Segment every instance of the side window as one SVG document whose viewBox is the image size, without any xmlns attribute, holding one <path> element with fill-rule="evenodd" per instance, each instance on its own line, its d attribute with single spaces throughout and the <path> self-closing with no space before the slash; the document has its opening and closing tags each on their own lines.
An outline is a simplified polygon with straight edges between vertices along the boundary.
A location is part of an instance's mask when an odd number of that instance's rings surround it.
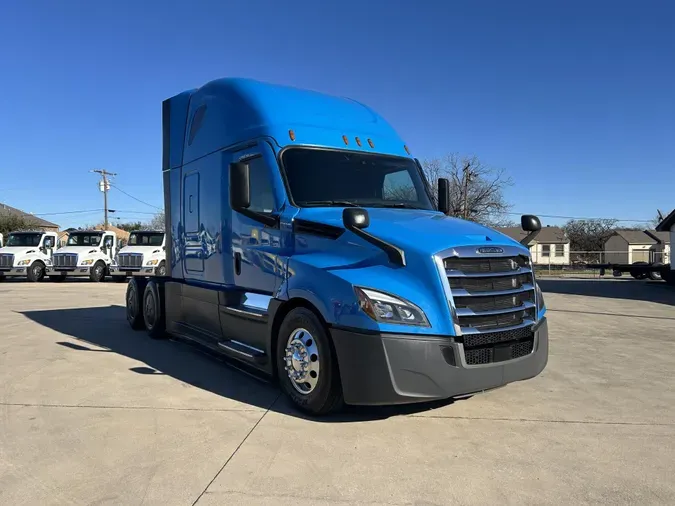
<svg viewBox="0 0 675 506">
<path fill-rule="evenodd" d="M 383 183 L 383 193 L 382 198 L 386 200 L 407 201 L 417 201 L 418 199 L 417 193 L 414 184 L 408 171 L 406 170 L 396 171 L 385 175 Z"/>
<path fill-rule="evenodd" d="M 44 248 L 52 248 L 54 247 L 53 242 L 54 241 L 53 237 L 49 236 L 50 237 L 45 237 L 44 242 Z"/>
<path fill-rule="evenodd" d="M 270 174 L 267 166 L 262 156 L 249 161 L 250 186 L 251 204 L 249 210 L 262 213 L 270 213 L 274 211 L 274 196 L 270 178 Z"/>
<path fill-rule="evenodd" d="M 551 245 L 549 244 L 543 244 L 542 247 L 542 256 L 545 257 L 550 257 L 551 249 Z"/>
<path fill-rule="evenodd" d="M 206 105 L 202 105 L 196 109 L 192 120 L 188 138 L 188 146 L 191 145 L 195 137 L 202 125 L 206 111 Z"/>
</svg>

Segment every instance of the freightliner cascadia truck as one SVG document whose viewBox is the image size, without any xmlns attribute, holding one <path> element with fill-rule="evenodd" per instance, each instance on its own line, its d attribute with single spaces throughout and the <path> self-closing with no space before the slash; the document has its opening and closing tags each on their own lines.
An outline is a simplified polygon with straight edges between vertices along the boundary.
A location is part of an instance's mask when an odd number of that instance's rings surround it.
<svg viewBox="0 0 675 506">
<path fill-rule="evenodd" d="M 132 277 L 126 289 L 126 315 L 131 326 L 157 338 L 168 335 L 189 339 L 278 379 L 283 392 L 301 409 L 317 416 L 338 409 L 342 404 L 369 405 L 400 404 L 436 400 L 477 393 L 536 376 L 547 366 L 548 330 L 544 300 L 536 282 L 528 248 L 487 227 L 447 216 L 449 204 L 448 180 L 439 180 L 439 205 L 435 206 L 421 167 L 394 129 L 372 109 L 352 100 L 245 79 L 219 79 L 163 101 L 163 176 L 166 224 L 166 277 Z M 531 237 L 542 227 L 537 218 L 526 214 L 520 222 Z"/>
</svg>

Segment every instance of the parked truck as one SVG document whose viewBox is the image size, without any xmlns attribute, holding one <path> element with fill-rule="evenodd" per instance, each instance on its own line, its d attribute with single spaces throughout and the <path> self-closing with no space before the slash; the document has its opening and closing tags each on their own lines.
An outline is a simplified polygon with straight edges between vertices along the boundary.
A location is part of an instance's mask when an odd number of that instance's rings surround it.
<svg viewBox="0 0 675 506">
<path fill-rule="evenodd" d="M 131 277 L 126 291 L 126 313 L 129 324 L 157 339 L 169 335 L 192 340 L 277 379 L 286 395 L 300 408 L 316 416 L 337 409 L 342 404 L 401 404 L 449 398 L 488 390 L 538 375 L 548 362 L 548 331 L 544 299 L 536 282 L 528 248 L 489 228 L 449 216 L 449 185 L 446 179 L 439 180 L 438 206 L 433 205 L 430 187 L 418 162 L 391 126 L 372 109 L 356 101 L 244 79 L 220 79 L 163 101 L 163 172 L 166 224 L 166 277 Z M 533 235 L 542 227 L 535 216 L 523 216 L 522 227 Z"/>
<path fill-rule="evenodd" d="M 129 277 L 134 275 L 153 276 L 165 276 L 166 272 L 165 251 L 166 246 L 165 239 L 165 233 L 160 231 L 135 231 L 130 234 L 127 245 L 119 250 L 110 268 L 110 273 L 114 281 L 123 282 Z"/>
<path fill-rule="evenodd" d="M 56 232 L 33 231 L 11 232 L 7 238 L 7 244 L 0 248 L 0 282 L 9 276 L 26 277 L 29 281 L 36 282 L 43 280 L 47 271 L 51 265 L 53 252 L 55 248 L 58 236 Z"/>
<path fill-rule="evenodd" d="M 63 281 L 69 276 L 87 276 L 93 281 L 98 282 L 103 281 L 108 274 L 116 251 L 118 242 L 116 234 L 112 231 L 90 230 L 77 230 L 69 233 L 66 243 L 53 254 L 53 265 L 47 267 L 47 274 L 52 281 Z"/>
</svg>

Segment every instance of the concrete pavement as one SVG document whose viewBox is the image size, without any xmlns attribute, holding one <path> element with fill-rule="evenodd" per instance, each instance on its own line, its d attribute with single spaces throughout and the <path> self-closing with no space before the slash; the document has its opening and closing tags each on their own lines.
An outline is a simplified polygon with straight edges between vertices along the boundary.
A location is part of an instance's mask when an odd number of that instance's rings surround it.
<svg viewBox="0 0 675 506">
<path fill-rule="evenodd" d="M 626 281 L 544 280 L 542 284 L 550 310 L 551 354 L 547 368 L 540 377 L 464 400 L 403 408 L 362 408 L 323 420 L 308 420 L 293 410 L 274 386 L 255 379 L 181 342 L 152 340 L 127 328 L 123 307 L 125 285 L 82 282 L 35 284 L 9 281 L 0 284 L 0 504 L 203 504 L 516 504 L 675 504 L 675 374 L 675 291 L 660 284 Z"/>
</svg>

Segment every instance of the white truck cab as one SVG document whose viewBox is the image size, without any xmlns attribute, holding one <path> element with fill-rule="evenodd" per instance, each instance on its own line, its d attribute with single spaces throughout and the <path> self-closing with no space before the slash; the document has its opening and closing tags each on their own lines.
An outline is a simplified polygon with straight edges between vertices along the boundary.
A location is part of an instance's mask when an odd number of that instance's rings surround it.
<svg viewBox="0 0 675 506">
<path fill-rule="evenodd" d="M 0 248 L 2 248 L 4 244 L 3 241 L 4 238 L 2 233 L 0 233 Z"/>
<path fill-rule="evenodd" d="M 166 276 L 165 233 L 160 231 L 135 231 L 130 234 L 128 244 L 119 250 L 110 269 L 111 275 L 115 281 L 122 282 L 130 276 L 136 275 L 149 276 Z"/>
<path fill-rule="evenodd" d="M 57 232 L 31 231 L 24 232 L 13 232 L 8 235 L 6 245 L 0 248 L 0 280 L 4 280 L 5 277 L 12 276 L 26 277 L 33 282 L 41 281 L 52 264 L 52 257 L 58 237 Z"/>
<path fill-rule="evenodd" d="M 65 245 L 57 250 L 53 256 L 53 265 L 47 269 L 47 274 L 52 281 L 62 281 L 68 276 L 88 276 L 92 281 L 99 282 L 104 280 L 112 264 L 118 242 L 116 234 L 110 231 L 92 230 L 78 231 L 70 232 Z"/>
</svg>

